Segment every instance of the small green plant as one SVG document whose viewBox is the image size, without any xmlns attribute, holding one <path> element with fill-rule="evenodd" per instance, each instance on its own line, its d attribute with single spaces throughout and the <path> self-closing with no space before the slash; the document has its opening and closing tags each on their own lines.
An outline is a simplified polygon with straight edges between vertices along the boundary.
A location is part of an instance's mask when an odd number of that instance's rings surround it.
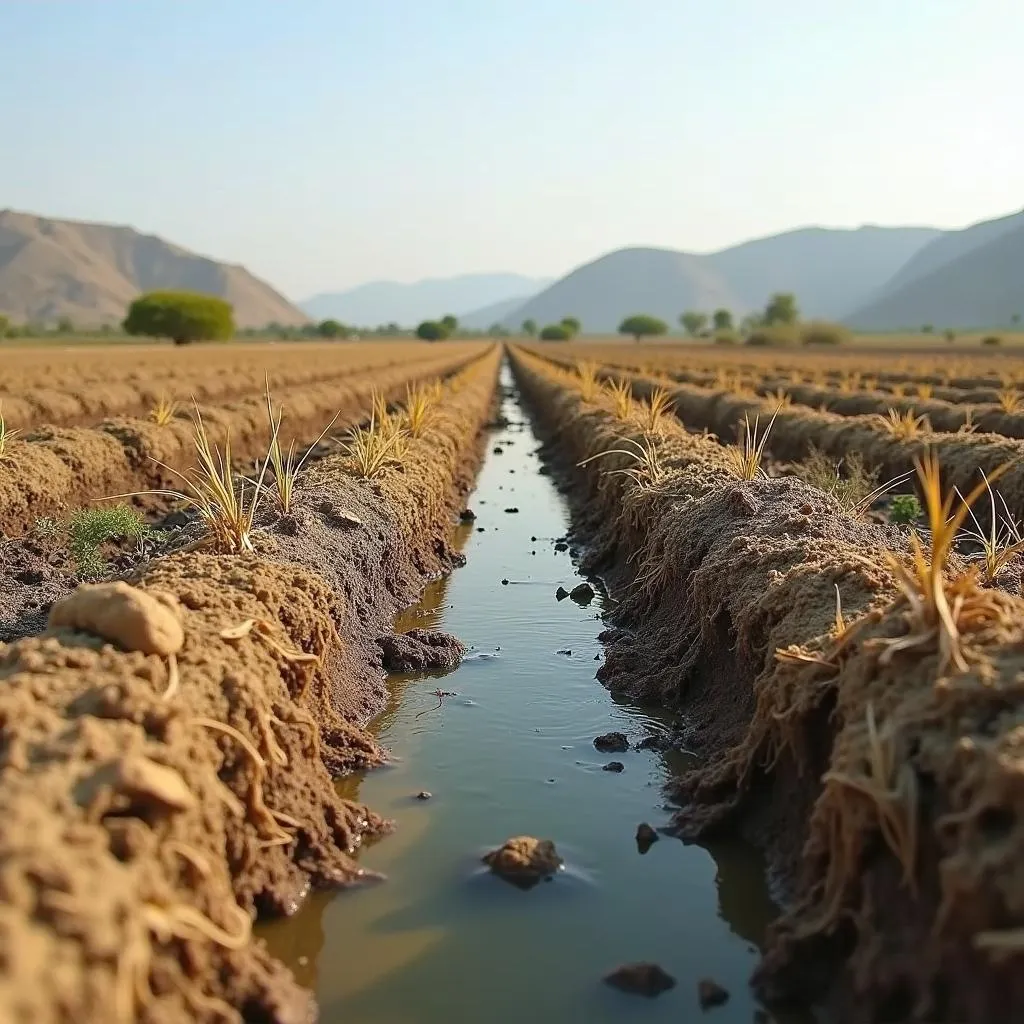
<svg viewBox="0 0 1024 1024">
<path fill-rule="evenodd" d="M 56 519 L 52 517 L 37 517 L 34 521 L 32 529 L 33 534 L 41 539 L 55 539 L 60 536 L 62 529 L 62 524 Z"/>
<path fill-rule="evenodd" d="M 894 497 L 890 507 L 889 517 L 891 522 L 902 525 L 908 525 L 919 520 L 923 511 L 919 500 L 915 494 L 902 494 Z"/>
<path fill-rule="evenodd" d="M 270 441 L 268 451 L 268 460 L 273 471 L 274 482 L 279 510 L 285 515 L 290 515 L 294 496 L 295 483 L 306 461 L 336 422 L 340 413 L 336 414 L 301 458 L 296 458 L 296 442 L 294 438 L 290 441 L 286 454 L 282 452 L 280 441 L 280 430 L 284 410 L 283 406 L 275 413 L 270 392 L 268 379 L 265 393 L 270 431 Z"/>
<path fill-rule="evenodd" d="M 140 512 L 126 505 L 119 505 L 77 509 L 70 516 L 67 523 L 68 548 L 75 566 L 76 573 L 82 578 L 94 578 L 103 574 L 108 567 L 101 554 L 102 545 L 112 541 L 129 539 L 140 540 L 147 536 L 149 530 Z"/>
</svg>

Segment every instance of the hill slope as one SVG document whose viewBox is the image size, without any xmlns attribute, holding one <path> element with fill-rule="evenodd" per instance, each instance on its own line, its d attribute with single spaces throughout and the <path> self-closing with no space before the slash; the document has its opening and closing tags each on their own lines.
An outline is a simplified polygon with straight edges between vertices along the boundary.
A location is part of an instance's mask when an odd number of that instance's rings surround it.
<svg viewBox="0 0 1024 1024">
<path fill-rule="evenodd" d="M 728 282 L 747 310 L 762 309 L 770 295 L 778 291 L 793 292 L 797 297 L 802 313 L 809 317 L 838 318 L 869 298 L 924 247 L 943 234 L 938 229 L 915 227 L 888 228 L 863 226 L 856 229 L 805 228 L 741 244 L 709 255 L 708 261 Z"/>
<path fill-rule="evenodd" d="M 463 275 L 450 278 L 427 279 L 412 283 L 385 281 L 371 282 L 343 292 L 320 294 L 300 303 L 303 310 L 316 320 L 332 317 L 361 327 L 391 322 L 411 326 L 425 319 L 438 318 L 449 313 L 458 316 L 500 302 L 532 294 L 549 283 L 549 279 L 537 279 L 509 273 Z"/>
<path fill-rule="evenodd" d="M 240 266 L 222 263 L 194 254 L 153 236 L 143 235 L 128 227 L 59 220 L 4 209 L 0 214 L 0 311 L 16 322 L 31 321 L 53 322 L 67 316 L 78 326 L 120 323 L 128 305 L 141 292 L 158 288 L 191 290 L 220 296 L 233 304 L 239 327 L 260 326 L 273 322 L 289 325 L 305 323 L 307 318 L 278 292 Z"/>
<path fill-rule="evenodd" d="M 729 308 L 736 316 L 763 308 L 772 292 L 793 291 L 805 316 L 837 317 L 872 294 L 916 252 L 941 233 L 936 229 L 863 227 L 855 230 L 808 228 L 752 241 L 711 254 L 693 254 L 664 249 L 631 248 L 614 251 L 578 268 L 503 318 L 503 325 L 515 330 L 526 316 L 545 324 L 569 314 L 580 318 L 587 332 L 613 332 L 626 315 L 644 311 L 675 325 L 684 309 L 698 309 L 709 313 L 717 307 Z"/>
<path fill-rule="evenodd" d="M 1005 326 L 1011 324 L 1011 317 L 1024 314 L 1024 217 L 1018 217 L 1020 226 L 996 233 L 994 238 L 986 243 L 971 247 L 962 255 L 886 291 L 879 299 L 863 307 L 845 321 L 854 328 L 866 330 L 918 329 L 922 324 L 930 323 L 939 328 L 951 327 L 960 329 Z"/>
<path fill-rule="evenodd" d="M 505 318 L 512 314 L 530 300 L 532 296 L 528 294 L 523 294 L 488 305 L 459 315 L 459 322 L 462 327 L 475 330 L 485 330 L 496 324 L 501 324 Z"/>
</svg>

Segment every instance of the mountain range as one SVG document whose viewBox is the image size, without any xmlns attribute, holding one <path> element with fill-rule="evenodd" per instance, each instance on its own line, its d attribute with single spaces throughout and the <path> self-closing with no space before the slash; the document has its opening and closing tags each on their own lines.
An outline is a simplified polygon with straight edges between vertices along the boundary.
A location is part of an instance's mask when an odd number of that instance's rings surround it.
<svg viewBox="0 0 1024 1024">
<path fill-rule="evenodd" d="M 926 227 L 803 228 L 706 253 L 636 247 L 618 249 L 579 266 L 557 280 L 506 273 L 472 274 L 407 283 L 377 281 L 342 292 L 321 294 L 296 305 L 241 266 L 219 262 L 128 227 L 69 221 L 8 210 L 0 211 L 0 312 L 14 321 L 53 322 L 63 316 L 82 326 L 118 323 L 138 292 L 158 288 L 180 288 L 219 295 L 234 304 L 238 326 L 295 325 L 331 317 L 362 327 L 392 322 L 405 326 L 452 313 L 469 329 L 484 330 L 496 323 L 516 331 L 528 317 L 542 325 L 571 315 L 581 320 L 585 333 L 614 332 L 623 318 L 636 312 L 659 316 L 675 326 L 682 311 L 727 308 L 737 317 L 762 309 L 772 292 L 794 292 L 803 316 L 842 320 L 859 331 L 917 330 L 926 323 L 941 328 L 999 327 L 1018 322 L 1024 309 L 1024 211 L 952 231 Z"/>
<path fill-rule="evenodd" d="M 142 234 L 128 227 L 56 219 L 4 209 L 0 213 L 0 312 L 15 322 L 54 322 L 63 316 L 82 327 L 120 324 L 131 301 L 141 292 L 154 289 L 183 289 L 218 295 L 232 303 L 239 327 L 260 327 L 272 322 L 290 326 L 307 322 L 307 317 L 273 288 L 242 267 L 199 256 L 156 237 Z"/>
<path fill-rule="evenodd" d="M 467 327 L 484 329 L 506 314 L 505 304 L 521 305 L 528 297 L 551 283 L 549 278 L 533 278 L 511 273 L 465 274 L 457 277 L 425 279 L 412 283 L 375 281 L 341 292 L 319 294 L 301 302 L 300 307 L 314 320 L 332 318 L 360 327 L 392 322 L 411 327 L 424 319 L 436 319 L 448 314 L 459 316 Z"/>
</svg>

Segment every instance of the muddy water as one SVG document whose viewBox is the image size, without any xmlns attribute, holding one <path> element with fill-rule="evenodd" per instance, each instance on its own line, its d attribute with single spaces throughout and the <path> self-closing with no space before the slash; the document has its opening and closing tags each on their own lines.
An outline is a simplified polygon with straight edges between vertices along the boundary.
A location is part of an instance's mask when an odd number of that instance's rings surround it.
<svg viewBox="0 0 1024 1024">
<path fill-rule="evenodd" d="M 617 729 L 633 742 L 670 731 L 672 722 L 660 713 L 618 702 L 593 678 L 601 656 L 601 597 L 588 606 L 555 599 L 555 590 L 579 584 L 569 552 L 554 549 L 569 524 L 567 507 L 548 477 L 538 473 L 537 441 L 513 395 L 505 394 L 504 413 L 513 423 L 496 435 L 470 504 L 479 518 L 458 532 L 468 564 L 431 588 L 398 627 L 433 626 L 457 633 L 472 650 L 460 668 L 442 679 L 394 677 L 390 704 L 373 728 L 396 757 L 395 765 L 339 784 L 396 821 L 397 832 L 362 853 L 363 863 L 389 876 L 384 884 L 348 893 L 315 895 L 296 917 L 260 929 L 274 950 L 317 995 L 325 1024 L 424 1024 L 461 1022 L 680 1021 L 702 1019 L 696 996 L 697 980 L 710 976 L 732 993 L 728 1004 L 708 1012 L 707 1019 L 725 1024 L 761 1019 L 746 986 L 765 926 L 774 912 L 757 858 L 742 846 L 696 847 L 664 836 L 642 855 L 634 839 L 638 823 L 663 824 L 669 817 L 661 782 L 687 764 L 685 752 L 634 751 L 604 756 L 592 746 L 595 735 Z M 523 832 L 553 839 L 568 866 L 554 881 L 523 892 L 484 872 L 479 856 L 506 838 Z M 622 962 L 655 960 L 677 979 L 677 987 L 654 1000 L 621 994 L 599 983 L 602 975 Z M 436 712 L 435 688 L 454 692 Z M 619 775 L 601 769 L 614 759 L 626 766 Z M 428 802 L 415 799 L 421 789 L 433 794 Z"/>
</svg>

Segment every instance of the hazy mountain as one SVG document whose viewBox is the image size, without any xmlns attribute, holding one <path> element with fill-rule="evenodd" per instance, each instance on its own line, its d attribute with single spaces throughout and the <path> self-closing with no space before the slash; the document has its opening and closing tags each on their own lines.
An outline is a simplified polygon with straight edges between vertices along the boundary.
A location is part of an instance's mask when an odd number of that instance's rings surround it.
<svg viewBox="0 0 1024 1024">
<path fill-rule="evenodd" d="M 879 294 L 870 297 L 871 302 L 879 301 L 894 293 L 913 280 L 924 277 L 928 274 L 1009 232 L 1024 226 L 1024 211 L 999 218 L 980 222 L 961 230 L 940 232 L 936 238 L 917 252 L 885 285 Z"/>
<path fill-rule="evenodd" d="M 314 319 L 334 318 L 347 323 L 364 326 L 393 322 L 409 327 L 425 319 L 437 318 L 450 313 L 457 316 L 500 302 L 533 293 L 548 284 L 550 279 L 536 279 L 510 273 L 464 275 L 450 278 L 427 279 L 412 283 L 385 281 L 371 282 L 343 292 L 320 294 L 299 304 Z"/>
<path fill-rule="evenodd" d="M 36 321 L 51 323 L 64 316 L 77 325 L 90 326 L 121 323 L 128 305 L 139 293 L 153 289 L 185 289 L 217 295 L 232 303 L 239 327 L 260 326 L 273 322 L 289 325 L 305 323 L 307 318 L 278 292 L 240 266 L 222 263 L 197 255 L 153 236 L 143 235 L 129 227 L 60 220 L 5 209 L 0 212 L 0 311 L 15 322 Z"/>
<path fill-rule="evenodd" d="M 630 248 L 615 251 L 578 268 L 508 314 L 501 322 L 514 329 L 528 316 L 543 324 L 571 315 L 580 318 L 587 332 L 614 332 L 624 317 L 637 311 L 660 317 L 675 326 L 683 310 L 694 309 L 710 312 L 719 307 L 728 308 L 737 316 L 763 308 L 772 292 L 793 291 L 805 316 L 837 317 L 873 293 L 925 244 L 941 233 L 936 229 L 863 227 L 855 230 L 807 228 L 748 242 L 715 253 L 693 254 L 664 249 Z"/>
<path fill-rule="evenodd" d="M 491 304 L 481 308 L 458 316 L 460 324 L 466 328 L 476 330 L 485 330 L 495 324 L 500 323 L 509 315 L 529 301 L 532 295 L 523 294 Z"/>
<path fill-rule="evenodd" d="M 894 285 L 887 287 L 879 298 L 846 319 L 849 326 L 864 330 L 919 330 L 922 325 L 931 324 L 940 329 L 949 327 L 961 329 L 1008 326 L 1013 316 L 1024 314 L 1024 215 L 1016 215 L 1016 224 L 995 232 L 984 231 L 972 236 L 976 240 L 980 235 L 991 239 L 976 245 L 965 245 L 969 231 L 950 233 L 953 237 L 940 239 L 927 248 L 946 243 L 942 251 L 953 258 L 917 275 L 900 274 Z M 935 260 L 920 260 L 920 266 L 931 268 Z"/>
<path fill-rule="evenodd" d="M 808 317 L 838 318 L 869 298 L 924 247 L 942 234 L 938 229 L 923 227 L 888 227 L 864 226 L 856 229 L 804 228 L 748 242 L 711 254 L 707 258 L 739 297 L 745 310 L 762 309 L 771 294 L 782 291 L 793 292 L 797 297 L 802 314 Z"/>
<path fill-rule="evenodd" d="M 623 317 L 632 313 L 645 313 L 660 317 L 674 324 L 682 311 L 689 308 L 710 309 L 723 306 L 738 310 L 744 307 L 740 297 L 704 257 L 664 249 L 628 248 L 605 255 L 572 271 L 505 317 L 502 324 L 516 330 L 525 318 L 531 318 L 543 325 L 570 315 L 580 319 L 586 332 L 608 332 L 616 330 Z"/>
</svg>

